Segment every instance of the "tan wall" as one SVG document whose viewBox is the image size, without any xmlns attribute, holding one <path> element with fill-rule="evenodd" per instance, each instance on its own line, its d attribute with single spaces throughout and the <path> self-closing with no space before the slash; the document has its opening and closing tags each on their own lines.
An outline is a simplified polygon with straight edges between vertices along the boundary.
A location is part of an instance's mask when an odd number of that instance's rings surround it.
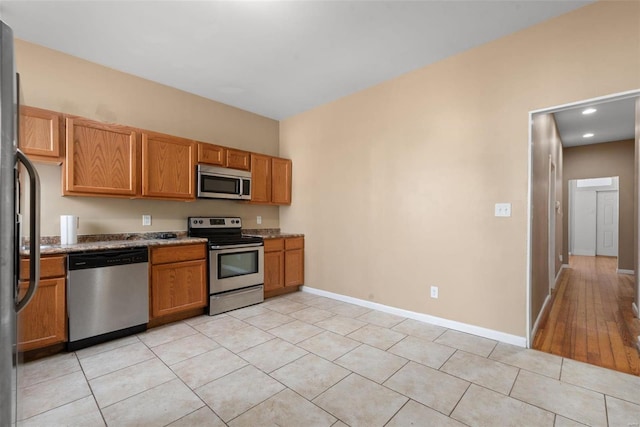
<svg viewBox="0 0 640 427">
<path fill-rule="evenodd" d="M 526 323 L 528 155 L 529 111 L 575 101 L 640 88 L 640 2 L 599 2 L 559 17 L 280 122 L 280 154 L 294 159 L 293 205 L 279 211 L 282 229 L 305 231 L 306 284 L 313 287 L 525 337 Z M 512 202 L 512 218 L 494 218 L 495 202 Z M 429 299 L 430 285 L 440 286 L 440 299 Z"/>
<path fill-rule="evenodd" d="M 627 140 L 607 143 L 565 148 L 564 153 L 564 176 L 563 189 L 568 190 L 568 180 L 576 179 L 615 176 L 619 176 L 619 231 L 618 254 L 618 269 L 634 270 L 633 253 L 633 229 L 634 159 L 634 140 Z M 568 224 L 569 216 L 567 190 L 563 198 L 563 210 L 564 214 L 562 227 L 564 238 L 563 259 L 568 263 Z"/>
<path fill-rule="evenodd" d="M 16 40 L 17 69 L 21 77 L 21 104 L 78 115 L 102 121 L 124 124 L 194 139 L 272 155 L 278 155 L 279 125 L 276 121 L 108 68 L 33 44 Z M 214 200 L 198 200 L 194 202 L 156 201 L 82 197 L 61 197 L 61 172 L 59 166 L 38 165 L 42 183 L 42 235 L 59 235 L 59 215 L 74 214 L 80 216 L 79 234 L 156 231 L 165 230 L 185 230 L 187 215 L 233 215 L 242 217 L 246 228 L 259 228 L 277 227 L 279 223 L 278 207 L 251 206 L 243 203 Z M 152 227 L 141 227 L 141 214 L 152 214 Z M 256 215 L 263 216 L 262 226 L 256 224 Z"/>
<path fill-rule="evenodd" d="M 550 177 L 551 162 L 555 167 L 556 175 L 555 186 L 556 192 L 554 200 L 560 202 L 563 198 L 563 152 L 560 138 L 555 120 L 552 114 L 538 114 L 533 117 L 532 134 L 532 166 L 533 170 L 532 191 L 532 202 L 533 206 L 532 219 L 532 266 L 531 295 L 531 326 L 539 316 L 544 305 L 545 300 L 550 293 L 549 258 L 549 226 L 550 210 L 549 201 Z M 555 210 L 555 261 L 553 267 L 554 279 L 561 266 L 559 256 L 562 252 L 563 243 L 562 224 L 562 215 Z"/>
</svg>

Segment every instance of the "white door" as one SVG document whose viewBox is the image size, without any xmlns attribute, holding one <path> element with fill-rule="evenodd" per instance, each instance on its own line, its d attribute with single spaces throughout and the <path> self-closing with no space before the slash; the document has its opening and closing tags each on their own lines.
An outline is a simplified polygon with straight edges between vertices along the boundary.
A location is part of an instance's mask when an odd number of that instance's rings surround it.
<svg viewBox="0 0 640 427">
<path fill-rule="evenodd" d="M 595 191 L 575 191 L 574 195 L 573 212 L 573 220 L 572 235 L 573 239 L 572 252 L 573 255 L 591 256 L 596 256 L 596 225 L 597 199 Z"/>
<path fill-rule="evenodd" d="M 597 242 L 596 254 L 606 256 L 618 256 L 618 191 L 597 191 L 597 224 L 596 228 Z"/>
</svg>

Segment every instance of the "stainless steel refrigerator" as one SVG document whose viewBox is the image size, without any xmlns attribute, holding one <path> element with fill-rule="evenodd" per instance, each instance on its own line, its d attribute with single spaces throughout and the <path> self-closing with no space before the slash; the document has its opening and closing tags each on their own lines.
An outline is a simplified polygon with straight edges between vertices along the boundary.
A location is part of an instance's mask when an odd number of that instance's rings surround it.
<svg viewBox="0 0 640 427">
<path fill-rule="evenodd" d="M 39 179 L 36 170 L 23 153 L 18 149 L 19 121 L 19 78 L 16 74 L 15 65 L 13 32 L 4 22 L 0 21 L 0 426 L 14 426 L 18 417 L 18 380 L 20 365 L 20 356 L 17 349 L 18 325 L 18 313 L 26 306 L 36 290 L 39 279 Z M 26 292 L 19 292 L 18 286 L 19 272 L 19 248 L 21 236 L 21 215 L 19 210 L 22 203 L 29 206 L 30 266 L 30 281 Z M 25 186 L 29 186 L 29 201 L 21 201 L 20 173 L 24 169 L 28 175 L 24 180 Z"/>
</svg>

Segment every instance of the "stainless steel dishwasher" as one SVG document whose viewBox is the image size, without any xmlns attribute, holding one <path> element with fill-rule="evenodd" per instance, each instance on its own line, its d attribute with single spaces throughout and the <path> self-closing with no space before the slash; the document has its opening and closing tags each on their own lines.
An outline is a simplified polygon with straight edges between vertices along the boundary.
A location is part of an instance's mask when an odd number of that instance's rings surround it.
<svg viewBox="0 0 640 427">
<path fill-rule="evenodd" d="M 72 351 L 112 339 L 144 331 L 149 320 L 148 251 L 147 247 L 138 247 L 116 250 L 103 250 L 69 254 L 68 259 L 67 301 L 69 339 L 66 350 Z"/>
</svg>

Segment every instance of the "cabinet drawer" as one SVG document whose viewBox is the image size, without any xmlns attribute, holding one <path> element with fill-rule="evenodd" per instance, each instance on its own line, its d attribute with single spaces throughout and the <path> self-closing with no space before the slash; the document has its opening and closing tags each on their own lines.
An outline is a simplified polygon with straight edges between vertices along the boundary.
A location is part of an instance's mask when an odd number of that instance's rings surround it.
<svg viewBox="0 0 640 427">
<path fill-rule="evenodd" d="M 197 244 L 193 245 L 185 245 L 171 246 L 153 247 L 151 250 L 151 264 L 160 264 L 172 262 L 178 262 L 190 260 L 204 259 L 206 256 L 206 248 L 205 244 Z"/>
<path fill-rule="evenodd" d="M 302 237 L 296 237 L 292 238 L 289 238 L 285 239 L 285 250 L 300 249 L 304 248 L 304 238 Z"/>
<path fill-rule="evenodd" d="M 42 257 L 40 265 L 40 278 L 42 279 L 56 277 L 64 277 L 66 274 L 66 257 L 64 256 L 46 257 Z M 25 280 L 29 278 L 29 271 L 30 263 L 27 257 L 20 260 L 20 279 Z"/>
<path fill-rule="evenodd" d="M 280 251 L 284 250 L 284 239 L 277 238 L 279 239 L 265 239 L 264 242 L 264 251 L 267 252 Z"/>
</svg>

